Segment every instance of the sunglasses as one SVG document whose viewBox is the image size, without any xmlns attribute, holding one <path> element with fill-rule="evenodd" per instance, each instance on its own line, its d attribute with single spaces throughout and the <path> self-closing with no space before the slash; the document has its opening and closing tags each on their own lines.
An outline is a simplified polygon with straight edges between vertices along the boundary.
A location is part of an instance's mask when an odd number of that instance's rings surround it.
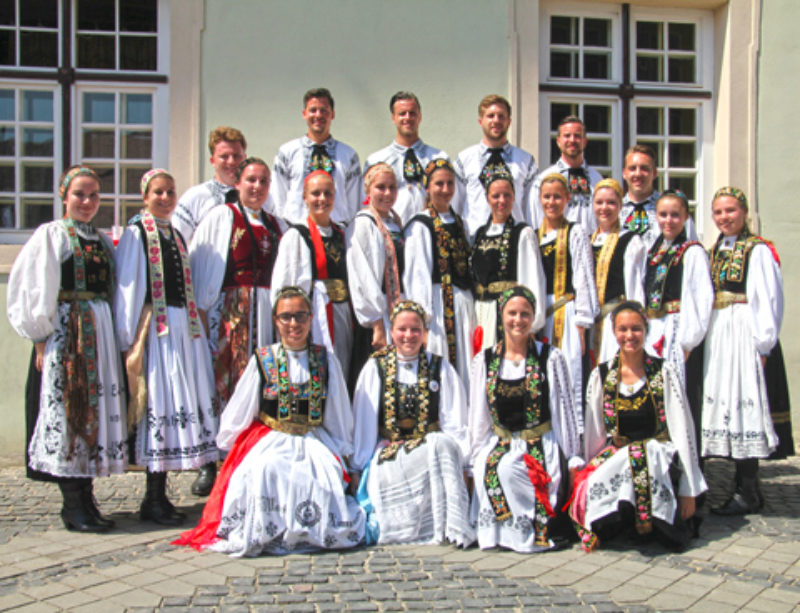
<svg viewBox="0 0 800 613">
<path fill-rule="evenodd" d="M 311 314 L 309 311 L 298 311 L 296 312 L 284 312 L 275 315 L 277 320 L 284 324 L 289 324 L 293 319 L 299 324 L 305 324 L 308 320 Z"/>
</svg>

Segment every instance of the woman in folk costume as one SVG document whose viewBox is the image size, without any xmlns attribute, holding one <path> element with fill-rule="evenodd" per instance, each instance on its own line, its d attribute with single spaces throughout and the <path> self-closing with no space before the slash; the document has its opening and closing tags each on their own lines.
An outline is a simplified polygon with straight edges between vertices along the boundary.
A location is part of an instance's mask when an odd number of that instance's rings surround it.
<svg viewBox="0 0 800 613">
<path fill-rule="evenodd" d="M 591 244 L 594 256 L 595 281 L 600 309 L 593 332 L 593 351 L 597 363 L 607 362 L 616 355 L 618 348 L 611 323 L 610 314 L 618 304 L 627 300 L 643 303 L 645 261 L 647 253 L 644 242 L 638 234 L 620 230 L 619 216 L 622 205 L 623 191 L 615 179 L 603 179 L 596 184 L 594 191 L 593 204 L 597 227 L 591 238 Z"/>
<path fill-rule="evenodd" d="M 125 353 L 130 393 L 128 424 L 135 433 L 136 463 L 146 467 L 147 489 L 141 508 L 141 519 L 165 525 L 178 525 L 185 519 L 185 514 L 176 510 L 166 497 L 167 471 L 195 469 L 217 461 L 219 455 L 214 442 L 217 430 L 216 400 L 208 345 L 195 299 L 188 253 L 182 237 L 171 225 L 170 217 L 177 204 L 174 178 L 164 169 L 153 169 L 142 175 L 141 190 L 145 206 L 141 215 L 134 218 L 121 237 L 116 256 L 118 284 L 114 301 L 115 323 L 121 350 Z"/>
<path fill-rule="evenodd" d="M 647 254 L 645 277 L 645 306 L 649 324 L 646 342 L 647 352 L 671 361 L 686 391 L 695 423 L 699 424 L 702 390 L 702 350 L 698 348 L 706 334 L 713 307 L 713 290 L 707 254 L 700 243 L 687 240 L 686 222 L 689 217 L 688 199 L 681 191 L 666 190 L 656 202 L 656 216 L 662 232 Z"/>
<path fill-rule="evenodd" d="M 471 252 L 470 267 L 473 278 L 473 292 L 475 300 L 475 321 L 474 346 L 477 351 L 494 346 L 500 337 L 501 319 L 498 314 L 500 297 L 504 291 L 518 284 L 528 287 L 536 299 L 536 315 L 533 325 L 534 333 L 542 328 L 545 320 L 544 312 L 546 281 L 535 231 L 524 223 L 515 221 L 511 214 L 515 200 L 513 176 L 502 170 L 481 177 L 483 182 L 491 213 L 486 223 L 477 230 Z"/>
<path fill-rule="evenodd" d="M 34 343 L 26 388 L 27 474 L 31 479 L 58 483 L 63 496 L 62 519 L 66 529 L 84 532 L 103 532 L 112 528 L 115 522 L 100 515 L 93 494 L 92 478 L 126 471 L 127 463 L 124 380 L 112 318 L 111 302 L 114 289 L 114 265 L 113 246 L 105 234 L 96 230 L 91 223 L 99 208 L 99 180 L 94 170 L 74 165 L 64 173 L 59 182 L 59 196 L 66 207 L 63 219 L 44 224 L 37 229 L 16 258 L 8 280 L 7 313 L 11 325 L 18 334 Z"/>
<path fill-rule="evenodd" d="M 752 233 L 747 225 L 748 203 L 745 194 L 736 187 L 723 187 L 715 193 L 712 204 L 712 216 L 721 234 L 711 252 L 711 268 L 714 287 L 714 308 L 705 344 L 704 381 L 702 413 L 702 455 L 729 457 L 735 460 L 736 480 L 734 493 L 724 505 L 711 511 L 725 515 L 752 513 L 761 509 L 764 502 L 758 479 L 759 458 L 782 458 L 794 454 L 787 383 L 781 348 L 778 338 L 783 316 L 783 285 L 779 259 L 772 243 Z"/>
<path fill-rule="evenodd" d="M 592 371 L 588 385 L 584 448 L 588 464 L 576 477 L 570 514 L 577 527 L 583 549 L 590 551 L 625 530 L 634 529 L 640 535 L 654 535 L 666 545 L 680 550 L 687 546 L 699 523 L 695 517 L 695 498 L 707 489 L 698 461 L 694 426 L 683 384 L 674 365 L 668 360 L 648 355 L 643 348 L 648 322 L 640 303 L 625 301 L 612 311 L 612 325 L 619 349 L 613 360 L 601 364 Z"/>
<path fill-rule="evenodd" d="M 546 322 L 542 334 L 551 345 L 560 349 L 567 363 L 573 392 L 573 399 L 579 431 L 583 432 L 584 370 L 586 352 L 587 334 L 599 312 L 599 308 L 595 286 L 592 253 L 588 238 L 580 225 L 567 221 L 564 212 L 569 196 L 566 179 L 559 173 L 552 173 L 543 178 L 539 192 L 544 218 L 538 230 L 538 235 L 547 287 L 547 299 Z"/>
<path fill-rule="evenodd" d="M 344 379 L 336 355 L 323 346 L 311 344 L 312 301 L 300 288 L 287 287 L 277 292 L 273 316 L 282 341 L 259 349 L 251 358 L 222 417 L 217 442 L 220 448 L 229 451 L 197 527 L 181 536 L 174 544 L 205 548 L 238 556 L 354 547 L 363 540 L 366 517 L 355 499 L 344 494 L 349 477 L 345 471 L 345 459 L 353 453 L 353 418 Z"/>
<path fill-rule="evenodd" d="M 427 315 L 429 326 L 426 346 L 429 351 L 444 358 L 455 367 L 465 386 L 469 387 L 469 365 L 472 353 L 472 334 L 474 326 L 473 304 L 471 291 L 472 283 L 469 268 L 469 245 L 462 220 L 450 207 L 455 191 L 455 172 L 449 160 L 438 159 L 430 162 L 426 167 L 423 181 L 426 187 L 428 200 L 426 210 L 414 216 L 405 229 L 405 268 L 403 276 L 403 286 L 407 298 L 421 305 Z"/>
<path fill-rule="evenodd" d="M 236 169 L 236 189 L 239 201 L 212 208 L 195 231 L 190 247 L 190 263 L 194 273 L 196 301 L 204 318 L 222 300 L 218 336 L 215 340 L 214 375 L 216 389 L 222 410 L 230 397 L 254 349 L 273 342 L 273 327 L 271 313 L 270 281 L 281 235 L 281 230 L 276 219 L 262 210 L 270 185 L 270 169 L 262 159 L 248 156 Z M 204 496 L 210 492 L 216 473 L 216 463 L 210 463 L 203 467 L 191 490 L 194 494 Z"/>
<path fill-rule="evenodd" d="M 330 219 L 335 197 L 334 181 L 325 170 L 315 170 L 307 175 L 304 182 L 303 194 L 308 210 L 308 217 L 305 223 L 293 225 L 287 230 L 282 240 L 274 268 L 271 281 L 273 300 L 282 287 L 293 286 L 299 287 L 311 296 L 313 304 L 312 340 L 318 344 L 322 344 L 335 353 L 347 381 L 353 346 L 353 323 L 348 285 L 346 256 L 347 246 L 344 230 Z"/>
<path fill-rule="evenodd" d="M 377 538 L 368 530 L 368 541 L 375 539 L 379 544 L 396 543 L 441 543 L 447 540 L 465 548 L 476 539 L 468 517 L 469 498 L 464 477 L 464 459 L 469 453 L 469 437 L 467 429 L 467 399 L 461 381 L 452 365 L 424 349 L 425 314 L 420 306 L 410 300 L 397 303 L 391 314 L 391 345 L 374 354 L 361 372 L 353 399 L 355 427 L 355 449 L 351 464 L 356 485 L 360 477 L 359 500 L 370 515 L 368 525 L 378 531 Z"/>
<path fill-rule="evenodd" d="M 402 222 L 393 209 L 397 193 L 397 180 L 392 167 L 379 161 L 364 172 L 365 208 L 358 212 L 348 230 L 349 242 L 347 253 L 348 279 L 354 314 L 357 322 L 350 378 L 355 380 L 372 352 L 384 348 L 390 342 L 389 331 L 389 316 L 394 305 L 402 299 L 402 281 L 404 243 Z"/>
<path fill-rule="evenodd" d="M 483 549 L 500 546 L 524 553 L 548 550 L 564 543 L 571 528 L 561 510 L 567 499 L 572 473 L 584 465 L 579 453 L 580 442 L 566 362 L 560 350 L 535 340 L 532 331 L 536 305 L 532 292 L 524 286 L 517 286 L 504 292 L 500 300 L 503 334 L 498 344 L 481 352 L 473 360 L 469 415 L 471 446 L 470 466 L 475 483 L 470 516 L 477 525 L 478 544 Z"/>
</svg>

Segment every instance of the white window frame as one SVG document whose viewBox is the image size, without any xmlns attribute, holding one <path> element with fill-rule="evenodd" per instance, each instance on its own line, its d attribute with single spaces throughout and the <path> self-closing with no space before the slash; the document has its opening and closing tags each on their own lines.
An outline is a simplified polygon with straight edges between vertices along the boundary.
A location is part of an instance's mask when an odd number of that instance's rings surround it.
<svg viewBox="0 0 800 613">
<path fill-rule="evenodd" d="M 32 26 L 20 26 L 20 7 L 26 0 L 14 0 L 16 15 L 15 13 L 16 22 L 14 26 L 0 26 L 2 30 L 9 31 L 13 29 L 15 33 L 15 63 L 12 65 L 1 65 L 0 68 L 5 69 L 15 69 L 29 71 L 51 72 L 57 69 L 62 63 L 62 37 L 63 24 L 61 23 L 62 5 L 63 0 L 57 0 L 57 18 L 58 24 L 56 29 Z M 22 65 L 20 61 L 21 55 L 21 30 L 29 31 L 50 32 L 55 32 L 57 36 L 57 65 L 47 67 Z M 74 2 L 77 0 L 68 0 Z"/>
</svg>

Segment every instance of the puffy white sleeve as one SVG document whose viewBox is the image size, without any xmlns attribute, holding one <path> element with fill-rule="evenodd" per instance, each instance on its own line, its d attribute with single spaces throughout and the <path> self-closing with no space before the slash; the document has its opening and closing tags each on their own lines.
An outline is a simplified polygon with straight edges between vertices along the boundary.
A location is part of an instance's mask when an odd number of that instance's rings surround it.
<svg viewBox="0 0 800 613">
<path fill-rule="evenodd" d="M 196 230 L 190 245 L 189 253 L 190 263 L 193 275 L 193 289 L 196 301 L 200 309 L 207 311 L 215 305 L 219 297 L 224 279 L 233 223 L 233 212 L 226 206 L 215 206 L 205 217 Z"/>
<path fill-rule="evenodd" d="M 683 469 L 679 482 L 678 495 L 683 496 L 695 497 L 708 489 L 704 478 L 699 466 L 697 449 L 695 437 L 695 429 L 684 387 L 670 362 L 664 360 L 662 371 L 664 378 L 664 393 L 665 411 L 670 439 L 677 450 Z"/>
<path fill-rule="evenodd" d="M 467 197 L 467 175 L 463 160 L 460 154 L 453 161 L 453 165 L 455 172 L 455 190 L 454 195 L 451 201 L 451 206 L 454 212 L 463 218 L 464 214 Z"/>
<path fill-rule="evenodd" d="M 603 412 L 603 382 L 601 378 L 599 368 L 594 368 L 591 373 L 587 384 L 586 403 L 586 411 L 584 423 L 584 457 L 588 461 L 594 458 L 607 444 L 608 436 L 605 427 Z"/>
<path fill-rule="evenodd" d="M 757 351 L 762 355 L 768 355 L 777 342 L 782 322 L 784 305 L 782 276 L 780 268 L 769 247 L 763 244 L 757 244 L 751 252 L 748 265 L 746 284 L 746 291 L 748 302 L 753 318 L 753 333 Z"/>
<path fill-rule="evenodd" d="M 310 295 L 312 290 L 313 274 L 311 259 L 312 255 L 299 231 L 291 226 L 283 236 L 280 242 L 274 266 L 271 282 L 272 303 L 274 304 L 277 294 L 284 286 L 297 286 Z"/>
<path fill-rule="evenodd" d="M 353 453 L 354 431 L 353 412 L 342 371 L 338 360 L 332 351 L 327 351 L 328 375 L 327 396 L 322 423 L 323 432 L 317 432 L 317 435 L 324 444 L 343 460 Z"/>
<path fill-rule="evenodd" d="M 21 336 L 34 342 L 42 342 L 55 331 L 58 303 L 58 294 L 61 283 L 61 263 L 69 257 L 70 250 L 68 237 L 60 222 L 53 222 L 39 227 L 25 244 L 14 262 L 9 276 L 7 290 L 7 313 L 11 326 Z"/>
<path fill-rule="evenodd" d="M 536 332 L 544 327 L 546 319 L 546 277 L 542 266 L 541 253 L 536 235 L 531 227 L 525 227 L 520 234 L 518 246 L 517 269 L 517 282 L 529 288 L 536 299 L 536 311 L 531 331 Z"/>
<path fill-rule="evenodd" d="M 439 399 L 439 418 L 441 430 L 453 438 L 457 443 L 461 451 L 462 457 L 466 460 L 470 454 L 470 438 L 468 426 L 467 397 L 463 384 L 455 368 L 447 360 L 441 359 L 441 387 Z M 432 354 L 428 353 L 429 361 Z"/>
<path fill-rule="evenodd" d="M 219 430 L 216 439 L 217 447 L 223 450 L 231 449 L 237 438 L 253 421 L 258 416 L 259 401 L 262 381 L 256 356 L 252 355 L 233 392 L 221 415 Z"/>
<path fill-rule="evenodd" d="M 421 305 L 428 316 L 429 320 L 434 317 L 433 304 L 433 287 L 432 274 L 434 262 L 433 257 L 433 248 L 431 234 L 424 222 L 412 220 L 406 229 L 405 236 L 403 286 L 407 298 L 416 302 Z"/>
<path fill-rule="evenodd" d="M 681 293 L 681 308 L 678 324 L 678 340 L 683 350 L 689 351 L 696 347 L 705 337 L 709 324 L 713 308 L 714 292 L 708 258 L 704 249 L 699 244 L 687 248 L 683 256 L 683 269 Z"/>
<path fill-rule="evenodd" d="M 359 210 L 361 201 L 361 188 L 362 185 L 361 176 L 362 178 L 360 161 L 357 153 L 354 151 L 346 170 L 345 181 L 346 201 L 348 214 L 345 223 L 349 224 Z"/>
<path fill-rule="evenodd" d="M 133 343 L 147 292 L 147 263 L 144 256 L 143 237 L 138 226 L 134 225 L 128 225 L 125 230 L 117 247 L 115 259 L 116 263 L 117 285 L 113 303 L 114 321 L 121 352 L 127 351 Z"/>
<path fill-rule="evenodd" d="M 585 328 L 589 328 L 593 325 L 595 317 L 599 314 L 600 310 L 595 283 L 593 256 L 591 246 L 585 232 L 578 223 L 570 229 L 569 238 L 569 247 L 571 255 L 572 269 L 572 281 L 576 294 L 575 298 L 576 324 Z"/>
<path fill-rule="evenodd" d="M 623 270 L 625 289 L 625 295 L 627 300 L 634 300 L 644 305 L 644 279 L 646 268 L 647 249 L 644 242 L 640 236 L 634 235 L 630 240 L 626 248 L 624 256 L 624 266 Z"/>
<path fill-rule="evenodd" d="M 553 431 L 571 469 L 583 466 L 584 462 L 581 456 L 579 427 L 576 418 L 576 410 L 574 406 L 574 397 L 571 386 L 567 365 L 562 353 L 558 348 L 551 346 L 547 364 L 547 374 L 549 381 L 549 402 Z"/>
<path fill-rule="evenodd" d="M 528 217 L 528 222 L 533 229 L 538 229 L 542 222 L 544 215 L 540 200 L 541 178 L 542 178 L 540 173 L 533 181 L 528 198 L 528 209 L 527 213 Z"/>
<path fill-rule="evenodd" d="M 268 194 L 268 202 L 273 214 L 283 217 L 285 216 L 285 204 L 289 188 L 289 183 L 291 175 L 291 171 L 290 167 L 291 161 L 280 148 L 274 159 L 271 176 L 270 186 Z"/>
<path fill-rule="evenodd" d="M 387 300 L 383 290 L 385 255 L 384 239 L 374 222 L 364 215 L 357 215 L 348 230 L 350 242 L 347 252 L 347 261 L 348 281 L 353 308 L 356 318 L 361 325 L 368 326 L 380 319 L 387 313 Z"/>
<path fill-rule="evenodd" d="M 372 455 L 379 438 L 378 427 L 378 420 L 380 405 L 380 392 L 381 386 L 379 369 L 376 360 L 371 358 L 364 366 L 358 378 L 353 397 L 354 439 L 354 450 L 350 464 L 351 468 L 357 471 L 363 471 Z"/>
<path fill-rule="evenodd" d="M 466 457 L 466 470 L 471 473 L 477 454 L 492 436 L 492 421 L 489 411 L 486 389 L 486 375 L 485 352 L 481 351 L 472 360 L 469 391 L 468 427 L 470 439 L 470 452 Z"/>
</svg>

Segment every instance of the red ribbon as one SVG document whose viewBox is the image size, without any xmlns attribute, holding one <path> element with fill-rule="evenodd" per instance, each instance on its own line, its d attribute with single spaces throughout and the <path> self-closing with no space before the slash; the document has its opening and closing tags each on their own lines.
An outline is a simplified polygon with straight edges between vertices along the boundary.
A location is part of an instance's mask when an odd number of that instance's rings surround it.
<svg viewBox="0 0 800 613">
<path fill-rule="evenodd" d="M 588 464 L 575 475 L 572 486 L 572 490 L 569 498 L 562 508 L 562 511 L 566 511 L 573 501 L 577 491 L 582 482 L 584 482 L 596 469 L 598 467 L 592 464 Z"/>
<path fill-rule="evenodd" d="M 538 461 L 529 454 L 524 454 L 523 458 L 528 470 L 528 475 L 530 480 L 534 487 L 536 497 L 543 506 L 546 512 L 549 517 L 554 517 L 555 513 L 552 508 L 549 501 L 549 494 L 547 486 L 551 481 L 551 478 Z"/>
<path fill-rule="evenodd" d="M 307 222 L 312 243 L 314 250 L 314 257 L 316 265 L 317 279 L 328 279 L 327 260 L 321 236 L 317 226 L 309 215 Z M 330 299 L 326 305 L 326 314 L 332 343 L 334 340 L 333 304 Z"/>
<path fill-rule="evenodd" d="M 658 341 L 653 345 L 654 350 L 656 351 L 659 357 L 663 357 L 663 350 L 665 342 L 665 337 L 663 334 Z"/>
<path fill-rule="evenodd" d="M 479 353 L 482 347 L 483 341 L 483 330 L 482 326 L 476 326 L 473 333 L 472 340 L 472 355 L 474 356 Z"/>
</svg>

